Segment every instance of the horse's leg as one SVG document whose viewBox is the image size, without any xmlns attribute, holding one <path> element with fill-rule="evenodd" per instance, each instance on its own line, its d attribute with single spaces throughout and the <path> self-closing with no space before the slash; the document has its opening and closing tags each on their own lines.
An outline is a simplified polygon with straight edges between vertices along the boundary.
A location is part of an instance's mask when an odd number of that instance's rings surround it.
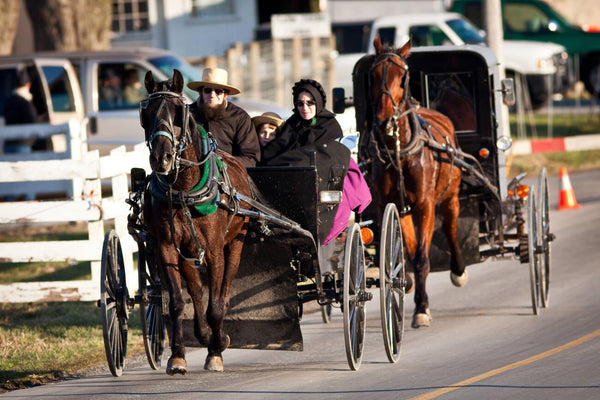
<svg viewBox="0 0 600 400">
<path fill-rule="evenodd" d="M 429 199 L 420 205 L 415 206 L 414 219 L 418 236 L 416 250 L 413 265 L 415 272 L 415 293 L 414 297 L 415 303 L 415 309 L 412 324 L 412 328 L 418 328 L 422 326 L 429 327 L 432 319 L 429 308 L 428 296 L 426 290 L 426 280 L 430 270 L 429 252 L 434 229 L 435 215 L 435 207 L 432 200 Z"/>
<path fill-rule="evenodd" d="M 237 237 L 224 247 L 224 259 L 222 264 L 225 268 L 222 272 L 220 283 L 216 279 L 211 282 L 211 291 L 209 307 L 207 315 L 209 323 L 212 329 L 212 334 L 204 369 L 214 371 L 224 371 L 222 353 L 229 345 L 230 341 L 229 336 L 225 334 L 223 327 L 223 322 L 229 306 L 231 284 L 237 273 L 241 257 L 243 242 L 243 237 L 240 233 L 241 237 Z"/>
<path fill-rule="evenodd" d="M 459 288 L 467 284 L 468 278 L 468 274 L 459 244 L 457 234 L 457 230 L 459 211 L 459 201 L 458 194 L 456 193 L 442 203 L 441 207 L 443 215 L 443 219 L 442 228 L 446 236 L 451 255 L 450 266 L 450 275 L 452 283 Z"/>
<path fill-rule="evenodd" d="M 416 250 L 416 245 L 417 245 L 414 225 L 412 216 L 413 215 L 409 214 L 404 217 L 400 219 L 401 231 L 402 229 L 404 243 L 406 246 L 408 254 L 408 258 L 412 264 L 414 261 Z M 406 290 L 406 294 L 410 293 L 414 290 L 415 284 L 414 272 L 410 272 L 405 268 Z"/>
<path fill-rule="evenodd" d="M 207 322 L 203 298 L 203 286 L 200 274 L 197 268 L 194 267 L 191 262 L 184 262 L 186 263 L 184 268 L 182 268 L 182 272 L 186 280 L 188 293 L 190 294 L 194 307 L 194 334 L 201 346 L 208 346 L 211 332 Z"/>
<path fill-rule="evenodd" d="M 166 374 L 173 375 L 176 373 L 183 374 L 187 373 L 185 357 L 185 349 L 183 337 L 183 320 L 185 303 L 182 295 L 181 286 L 181 279 L 177 262 L 178 255 L 176 253 L 170 257 L 165 257 L 166 250 L 162 248 L 163 260 L 163 264 L 165 267 L 168 283 L 169 299 L 169 311 L 172 327 L 171 350 L 172 354 L 168 361 L 167 365 Z"/>
</svg>

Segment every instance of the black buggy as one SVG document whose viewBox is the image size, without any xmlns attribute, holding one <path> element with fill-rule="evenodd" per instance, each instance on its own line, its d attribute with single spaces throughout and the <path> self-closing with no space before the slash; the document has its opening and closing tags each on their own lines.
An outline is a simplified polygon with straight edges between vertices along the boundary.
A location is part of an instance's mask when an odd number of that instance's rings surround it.
<svg viewBox="0 0 600 400">
<path fill-rule="evenodd" d="M 398 361 L 403 331 L 404 265 L 398 258 L 402 246 L 397 214 L 393 205 L 389 205 L 388 217 L 380 236 L 386 238 L 379 252 L 387 268 L 377 269 L 378 276 L 367 277 L 366 268 L 372 264 L 372 259 L 363 242 L 361 226 L 370 225 L 369 220 L 360 224 L 350 220 L 344 232 L 325 246 L 321 245 L 335 216 L 336 204 L 341 201 L 342 181 L 319 192 L 319 176 L 315 163 L 305 167 L 265 167 L 249 169 L 249 173 L 264 197 L 263 203 L 241 196 L 241 200 L 254 206 L 251 210 L 239 209 L 238 213 L 250 216 L 251 223 L 244 245 L 240 267 L 232 286 L 230 307 L 225 318 L 225 329 L 231 339 L 230 348 L 303 350 L 300 322 L 306 302 L 315 302 L 320 306 L 324 321 L 328 322 L 332 307 L 342 308 L 346 358 L 351 369 L 358 370 L 362 358 L 366 319 L 366 303 L 373 299 L 373 293 L 366 289 L 373 286 L 380 288 L 382 326 L 386 352 L 391 363 Z M 148 196 L 148 177 L 143 169 L 133 169 L 132 174 L 132 189 L 128 203 L 132 210 L 128 220 L 129 232 L 138 244 L 138 292 L 130 297 L 126 283 L 120 240 L 114 231 L 107 232 L 102 255 L 100 304 L 106 354 L 111 373 L 117 377 L 122 374 L 126 352 L 129 311 L 139 304 L 147 360 L 152 368 L 159 369 L 169 329 L 168 308 L 169 297 L 166 288 L 161 285 L 162 278 L 155 253 L 156 244 L 144 225 L 142 209 L 144 195 Z M 193 326 L 193 305 L 188 301 L 184 317 L 185 346 L 197 347 Z"/>
<path fill-rule="evenodd" d="M 462 252 L 466 265 L 480 263 L 488 259 L 517 259 L 529 267 L 530 285 L 533 313 L 537 315 L 539 307 L 547 307 L 550 276 L 551 243 L 555 236 L 550 230 L 548 181 L 546 169 L 541 167 L 536 185 L 523 185 L 524 173 L 507 182 L 506 154 L 512 144 L 507 125 L 502 116 L 508 114 L 502 111 L 503 104 L 512 105 L 516 99 L 512 79 L 501 80 L 496 56 L 489 48 L 480 46 L 436 46 L 413 48 L 407 60 L 410 71 L 410 93 L 424 107 L 441 112 L 452 119 L 460 149 L 453 154 L 455 161 L 463 170 L 460 197 L 460 215 L 458 221 L 458 235 Z M 355 105 L 357 128 L 361 136 L 369 135 L 373 125 L 373 114 L 369 91 L 369 72 L 376 55 L 366 55 L 357 62 L 353 71 L 354 92 L 352 100 L 345 98 L 342 89 L 334 94 L 335 112 L 342 112 L 347 104 Z M 440 226 L 440 218 L 436 218 L 436 225 L 430 255 L 431 271 L 448 270 L 450 253 Z M 378 220 L 368 208 L 361 217 Z M 439 152 L 454 151 L 444 146 L 439 146 Z M 409 272 L 411 267 L 406 261 Z"/>
</svg>

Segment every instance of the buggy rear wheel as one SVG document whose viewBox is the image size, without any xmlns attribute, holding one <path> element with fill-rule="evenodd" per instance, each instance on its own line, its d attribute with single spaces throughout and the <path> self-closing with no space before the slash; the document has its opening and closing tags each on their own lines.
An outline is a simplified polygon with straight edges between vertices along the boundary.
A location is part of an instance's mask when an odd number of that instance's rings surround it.
<svg viewBox="0 0 600 400">
<path fill-rule="evenodd" d="M 379 267 L 380 275 L 379 281 L 380 293 L 380 306 L 382 329 L 386 354 L 390 363 L 395 363 L 399 360 L 401 344 L 404 330 L 404 299 L 405 295 L 404 282 L 405 264 L 403 240 L 398 212 L 395 204 L 389 203 L 386 207 L 383 215 L 380 244 L 380 254 Z"/>
<path fill-rule="evenodd" d="M 160 368 L 161 358 L 165 347 L 166 327 L 162 309 L 162 294 L 158 269 L 153 256 L 148 254 L 149 248 L 143 245 L 139 245 L 138 250 L 138 275 L 139 279 L 140 313 L 141 325 L 144 345 L 147 358 L 149 364 L 152 369 L 156 370 Z"/>
<path fill-rule="evenodd" d="M 548 186 L 548 181 L 546 168 L 542 168 L 539 173 L 538 182 L 539 197 L 538 198 L 538 215 L 539 219 L 538 230 L 538 248 L 541 252 L 540 257 L 541 286 L 540 284 L 541 300 L 542 307 L 548 307 L 551 261 L 551 243 L 553 239 L 553 235 L 550 231 L 549 195 Z"/>
<path fill-rule="evenodd" d="M 109 368 L 113 376 L 117 377 L 122 375 L 123 368 L 126 354 L 128 329 L 129 301 L 122 250 L 118 235 L 114 230 L 110 230 L 105 236 L 103 246 L 101 263 L 100 298 L 99 304 L 101 311 L 104 344 L 106 356 Z"/>
<path fill-rule="evenodd" d="M 528 231 L 527 240 L 528 258 L 530 277 L 530 284 L 533 314 L 538 316 L 538 310 L 540 294 L 540 258 L 536 251 L 536 245 L 538 238 L 538 219 L 535 187 L 531 185 L 529 192 L 527 203 L 527 217 Z"/>
<path fill-rule="evenodd" d="M 366 321 L 366 311 L 365 302 L 372 298 L 372 294 L 366 291 L 366 281 L 364 251 L 359 225 L 355 223 L 348 228 L 347 238 L 345 246 L 344 265 L 343 288 L 343 304 L 344 334 L 346 353 L 349 366 L 353 370 L 358 370 L 361 363 L 363 352 L 364 336 Z"/>
</svg>

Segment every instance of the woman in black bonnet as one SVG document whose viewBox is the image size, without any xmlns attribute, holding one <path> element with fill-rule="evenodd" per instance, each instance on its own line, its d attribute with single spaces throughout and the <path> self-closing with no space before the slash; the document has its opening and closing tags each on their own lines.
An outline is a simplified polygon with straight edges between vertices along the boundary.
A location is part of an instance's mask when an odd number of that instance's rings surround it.
<svg viewBox="0 0 600 400">
<path fill-rule="evenodd" d="M 310 79 L 302 79 L 294 85 L 292 91 L 294 104 L 293 115 L 288 119 L 275 139 L 265 146 L 262 153 L 263 165 L 276 166 L 310 166 L 314 156 L 319 179 L 319 191 L 328 190 L 344 191 L 343 203 L 341 207 L 330 205 L 320 205 L 319 218 L 320 222 L 319 237 L 321 243 L 325 244 L 340 233 L 347 224 L 351 209 L 362 212 L 372 198 L 357 165 L 350 159 L 350 150 L 338 141 L 343 135 L 342 130 L 333 113 L 325 109 L 326 97 L 324 89 L 317 81 Z M 354 194 L 346 195 L 349 190 Z M 351 172 L 346 179 L 350 167 Z"/>
<path fill-rule="evenodd" d="M 325 92 L 320 83 L 311 79 L 302 79 L 294 85 L 292 91 L 294 107 L 293 114 L 286 122 L 277 138 L 268 144 L 263 150 L 263 164 L 270 165 L 308 165 L 310 153 L 316 152 L 318 157 L 323 154 L 328 158 L 332 157 L 339 158 L 342 164 L 347 165 L 350 154 L 349 150 L 336 141 L 342 137 L 342 130 L 333 113 L 325 109 L 326 97 Z M 337 145 L 330 146 L 334 141 Z"/>
</svg>

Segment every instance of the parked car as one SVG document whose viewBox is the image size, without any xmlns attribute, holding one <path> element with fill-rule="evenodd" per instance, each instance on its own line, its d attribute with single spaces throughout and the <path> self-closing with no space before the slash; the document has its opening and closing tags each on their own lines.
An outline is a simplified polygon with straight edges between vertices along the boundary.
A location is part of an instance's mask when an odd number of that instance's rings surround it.
<svg viewBox="0 0 600 400">
<path fill-rule="evenodd" d="M 580 66 L 575 72 L 590 93 L 600 97 L 600 32 L 586 31 L 571 23 L 563 16 L 542 0 L 501 0 L 502 17 L 504 33 L 504 39 L 521 41 L 554 42 L 563 45 L 573 60 L 573 66 Z M 483 27 L 482 6 L 483 2 L 479 0 L 453 0 L 450 10 L 464 15 L 479 27 Z"/>
<path fill-rule="evenodd" d="M 411 38 L 413 47 L 440 45 L 485 45 L 485 39 L 475 27 L 463 16 L 457 13 L 431 12 L 432 13 L 394 15 L 386 16 L 370 21 L 352 23 L 334 24 L 332 30 L 335 35 L 339 54 L 335 60 L 336 86 L 344 88 L 347 93 L 352 93 L 352 69 L 358 59 L 366 53 L 374 53 L 373 40 L 378 35 L 384 43 L 398 48 Z M 563 64 L 566 57 L 565 47 L 553 43 L 521 42 L 506 40 L 503 42 L 504 64 L 508 76 L 520 74 L 526 78 L 532 105 L 535 109 L 547 103 L 550 93 L 562 93 L 566 88 L 568 70 Z M 362 50 L 357 51 L 360 45 Z"/>
<path fill-rule="evenodd" d="M 159 49 L 142 48 L 89 52 L 44 52 L 31 55 L 15 57 L 0 57 L 0 110 L 16 84 L 16 71 L 19 66 L 26 67 L 34 83 L 31 90 L 38 113 L 47 115 L 50 123 L 62 123 L 71 118 L 88 119 L 87 141 L 89 150 L 99 149 L 102 155 L 118 145 L 132 146 L 143 141 L 143 132 L 139 122 L 138 104 L 140 99 L 146 96 L 143 83 L 146 72 L 151 70 L 157 80 L 164 80 L 172 76 L 173 69 L 180 69 L 186 83 L 192 80 L 201 80 L 201 72 L 173 53 Z M 242 98 L 231 98 L 252 116 L 268 111 L 276 112 L 286 119 L 292 112 L 267 102 L 246 100 Z M 197 98 L 198 93 L 185 86 L 184 95 L 190 103 Z M 126 89 L 126 83 L 132 83 L 133 90 Z"/>
</svg>

